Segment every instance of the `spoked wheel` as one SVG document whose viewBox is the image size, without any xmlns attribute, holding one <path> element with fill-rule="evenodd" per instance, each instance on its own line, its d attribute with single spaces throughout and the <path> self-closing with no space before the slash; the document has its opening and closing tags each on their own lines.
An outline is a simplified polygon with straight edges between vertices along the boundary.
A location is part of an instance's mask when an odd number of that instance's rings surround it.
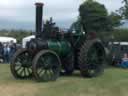
<svg viewBox="0 0 128 96">
<path fill-rule="evenodd" d="M 79 61 L 80 67 L 80 69 L 82 76 L 91 77 L 95 77 L 102 73 L 104 69 L 104 68 L 103 64 L 104 66 L 105 54 L 104 47 L 102 45 L 98 40 L 97 42 L 97 38 L 96 40 L 91 40 L 86 42 L 82 47 L 80 51 Z"/>
<path fill-rule="evenodd" d="M 61 67 L 61 63 L 59 57 L 55 52 L 48 50 L 43 50 L 41 51 L 34 57 L 32 65 L 33 71 L 34 76 L 36 81 L 40 82 L 42 81 L 44 82 L 49 81 L 53 81 L 57 79 L 60 73 Z"/>
<path fill-rule="evenodd" d="M 32 77 L 32 56 L 30 52 L 26 49 L 21 49 L 17 51 L 14 55 L 11 61 L 10 68 L 11 68 L 11 72 L 15 78 L 24 79 Z"/>
</svg>

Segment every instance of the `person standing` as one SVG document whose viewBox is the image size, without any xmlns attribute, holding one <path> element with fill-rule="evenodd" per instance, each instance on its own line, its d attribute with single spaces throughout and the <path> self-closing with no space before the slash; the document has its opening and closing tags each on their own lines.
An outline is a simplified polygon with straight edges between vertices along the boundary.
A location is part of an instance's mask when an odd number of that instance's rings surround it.
<svg viewBox="0 0 128 96">
<path fill-rule="evenodd" d="M 125 52 L 121 62 L 120 67 L 123 68 L 128 68 L 128 54 L 126 53 Z"/>
<path fill-rule="evenodd" d="M 11 61 L 11 58 L 14 54 L 16 51 L 16 45 L 12 40 L 9 45 L 10 51 L 9 58 Z"/>
<path fill-rule="evenodd" d="M 10 57 L 9 59 L 10 49 L 8 42 L 7 44 L 4 44 L 4 61 L 5 63 L 9 63 L 10 61 L 9 62 Z"/>
<path fill-rule="evenodd" d="M 0 63 L 3 62 L 3 45 L 0 41 Z"/>
</svg>

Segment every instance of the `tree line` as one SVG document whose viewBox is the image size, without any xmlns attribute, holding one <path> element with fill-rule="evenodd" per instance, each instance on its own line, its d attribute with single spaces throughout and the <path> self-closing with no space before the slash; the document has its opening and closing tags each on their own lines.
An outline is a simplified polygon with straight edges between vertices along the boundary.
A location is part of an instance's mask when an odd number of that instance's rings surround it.
<svg viewBox="0 0 128 96">
<path fill-rule="evenodd" d="M 0 36 L 4 36 L 16 38 L 18 43 L 21 43 L 23 38 L 27 36 L 32 35 L 34 33 L 32 31 L 20 30 L 9 30 L 4 29 L 0 30 Z"/>
</svg>

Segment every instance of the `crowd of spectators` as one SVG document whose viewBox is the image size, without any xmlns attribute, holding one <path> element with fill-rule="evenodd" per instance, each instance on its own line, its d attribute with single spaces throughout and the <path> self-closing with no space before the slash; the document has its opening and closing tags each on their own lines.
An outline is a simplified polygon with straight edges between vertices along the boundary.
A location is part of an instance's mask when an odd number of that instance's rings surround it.
<svg viewBox="0 0 128 96">
<path fill-rule="evenodd" d="M 13 54 L 15 53 L 16 49 L 16 44 L 12 41 L 8 42 L 4 43 L 6 42 L 2 43 L 0 41 L 0 62 L 7 63 L 9 63 Z"/>
</svg>

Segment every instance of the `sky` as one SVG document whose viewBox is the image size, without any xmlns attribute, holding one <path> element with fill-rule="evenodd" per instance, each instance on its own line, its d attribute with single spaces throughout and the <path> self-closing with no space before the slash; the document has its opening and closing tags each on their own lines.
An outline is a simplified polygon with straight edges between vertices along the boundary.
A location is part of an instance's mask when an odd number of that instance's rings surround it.
<svg viewBox="0 0 128 96">
<path fill-rule="evenodd" d="M 43 19 L 45 20 L 51 18 L 49 17 L 53 17 L 53 19 L 57 24 L 59 27 L 64 28 L 69 28 L 73 21 L 74 22 L 76 20 L 79 14 L 78 11 L 79 5 L 85 0 L 0 0 L 0 29 L 22 29 L 31 30 L 35 30 L 35 7 L 34 3 L 37 2 L 43 2 L 44 4 L 44 15 Z M 107 8 L 109 13 L 118 9 L 122 6 L 121 0 L 95 0 L 102 4 L 104 4 L 106 8 Z"/>
</svg>

